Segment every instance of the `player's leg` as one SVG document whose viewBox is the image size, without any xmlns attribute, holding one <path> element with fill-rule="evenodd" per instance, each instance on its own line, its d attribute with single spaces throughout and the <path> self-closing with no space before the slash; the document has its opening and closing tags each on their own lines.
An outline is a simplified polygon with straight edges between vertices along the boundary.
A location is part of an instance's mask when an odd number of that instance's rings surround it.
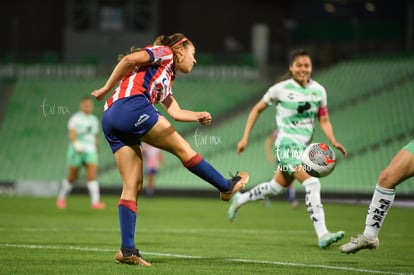
<svg viewBox="0 0 414 275">
<path fill-rule="evenodd" d="M 299 159 L 293 156 L 292 151 L 297 149 L 297 145 L 289 143 L 282 145 L 279 144 L 276 155 L 277 155 L 277 168 L 275 173 L 273 177 L 270 181 L 259 184 L 254 187 L 247 192 L 242 193 L 238 193 L 232 198 L 231 205 L 228 210 L 228 218 L 232 221 L 235 217 L 237 212 L 241 205 L 251 201 L 262 199 L 269 196 L 275 196 L 282 192 L 283 189 L 294 181 L 294 177 L 293 175 L 295 166 L 300 163 Z"/>
<path fill-rule="evenodd" d="M 396 191 L 395 187 L 408 178 L 414 176 L 414 142 L 411 142 L 398 152 L 387 167 L 381 172 L 371 200 L 366 218 L 364 232 L 355 237 L 352 237 L 350 242 L 345 244 L 340 247 L 340 251 L 344 253 L 355 253 L 362 249 L 376 249 L 379 245 L 378 235 L 386 217 L 394 201 Z"/>
<path fill-rule="evenodd" d="M 325 217 L 323 206 L 321 199 L 320 191 L 321 187 L 319 179 L 314 177 L 309 176 L 299 165 L 294 175 L 301 182 L 305 189 L 306 196 L 305 197 L 305 203 L 316 233 L 318 238 L 318 243 L 319 247 L 324 249 L 333 243 L 338 241 L 343 238 L 345 233 L 343 231 L 339 231 L 334 233 L 329 232 L 326 226 Z"/>
<path fill-rule="evenodd" d="M 121 249 L 116 253 L 115 260 L 118 263 L 123 263 L 148 266 L 151 264 L 144 260 L 135 246 L 135 232 L 137 217 L 137 199 L 142 187 L 142 154 L 138 137 L 151 128 L 158 118 L 158 114 L 154 108 L 143 95 L 142 97 L 131 97 L 123 99 L 115 103 L 107 110 L 102 114 L 102 129 L 114 155 L 118 170 L 122 180 L 122 191 L 118 206 L 118 212 L 121 235 Z"/>
<path fill-rule="evenodd" d="M 89 192 L 91 200 L 91 205 L 92 209 L 102 209 L 106 207 L 106 205 L 100 201 L 100 189 L 99 184 L 97 180 L 97 176 L 98 168 L 97 162 L 91 161 L 89 161 L 85 166 L 86 170 L 87 188 Z"/>
<path fill-rule="evenodd" d="M 234 195 L 231 201 L 231 204 L 228 210 L 228 216 L 229 220 L 234 220 L 236 216 L 237 212 L 241 206 L 249 202 L 257 200 L 267 198 L 265 197 L 275 196 L 282 192 L 284 188 L 293 182 L 295 178 L 287 172 L 284 172 L 278 168 L 274 176 L 270 181 L 261 183 L 252 188 L 244 193 L 238 192 Z"/>
<path fill-rule="evenodd" d="M 155 180 L 158 170 L 155 168 L 148 168 L 145 174 L 146 174 L 146 178 L 147 180 L 145 188 L 145 193 L 147 197 L 152 197 L 154 196 L 155 188 Z"/>
<path fill-rule="evenodd" d="M 68 169 L 68 173 L 67 177 L 62 180 L 60 188 L 58 192 L 58 194 L 56 202 L 56 206 L 60 209 L 65 209 L 66 207 L 66 198 L 68 194 L 72 191 L 74 182 L 76 181 L 80 167 L 76 166 L 70 166 Z"/>
<path fill-rule="evenodd" d="M 364 234 L 368 239 L 376 239 L 383 222 L 388 212 L 394 201 L 395 193 L 396 192 L 395 187 L 400 183 L 414 174 L 414 155 L 410 152 L 404 149 L 399 151 L 387 167 L 380 174 L 369 208 L 366 220 L 366 226 Z"/>
<path fill-rule="evenodd" d="M 287 189 L 287 193 L 288 201 L 293 208 L 296 208 L 298 205 L 298 201 L 296 199 L 296 189 L 294 184 L 292 181 L 292 183 L 288 185 L 286 189 Z"/>
<path fill-rule="evenodd" d="M 161 116 L 155 125 L 142 137 L 142 141 L 173 154 L 178 157 L 183 164 L 188 170 L 217 188 L 221 193 L 221 198 L 224 200 L 229 200 L 235 192 L 244 188 L 247 183 L 248 179 L 247 173 L 241 173 L 228 180 L 222 176 L 219 172 L 200 155 L 192 149 L 188 142 L 179 134 L 175 130 L 168 120 Z"/>
<path fill-rule="evenodd" d="M 56 206 L 61 209 L 66 208 L 66 198 L 68 194 L 72 191 L 74 182 L 77 180 L 78 175 L 82 162 L 81 153 L 77 152 L 72 146 L 69 146 L 68 151 L 67 149 L 66 159 L 68 167 L 68 172 L 67 177 L 63 179 L 59 190 L 56 202 Z"/>
<path fill-rule="evenodd" d="M 143 259 L 135 245 L 135 233 L 137 218 L 137 199 L 142 188 L 142 157 L 141 150 L 138 144 L 137 145 L 125 146 L 122 147 L 114 153 L 117 166 L 122 179 L 122 191 L 118 206 L 118 211 L 121 235 L 121 250 L 116 254 L 115 258 L 116 262 L 148 266 L 152 265 Z"/>
<path fill-rule="evenodd" d="M 294 178 L 293 176 L 287 173 L 283 173 L 281 170 L 277 170 L 274 176 L 270 181 L 261 183 L 240 195 L 237 201 L 240 206 L 248 202 L 257 200 L 262 199 L 269 196 L 275 196 L 281 193 L 285 187 L 293 182 Z"/>
</svg>

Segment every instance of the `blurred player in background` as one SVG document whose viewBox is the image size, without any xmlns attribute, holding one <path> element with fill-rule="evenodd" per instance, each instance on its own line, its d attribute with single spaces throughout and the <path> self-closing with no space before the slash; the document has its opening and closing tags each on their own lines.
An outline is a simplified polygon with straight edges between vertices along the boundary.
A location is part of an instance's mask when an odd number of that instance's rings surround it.
<svg viewBox="0 0 414 275">
<path fill-rule="evenodd" d="M 386 216 L 390 209 L 394 201 L 396 190 L 396 186 L 398 185 L 407 179 L 414 176 L 414 139 L 397 152 L 397 153 L 387 167 L 380 173 L 366 217 L 364 231 L 357 236 L 351 238 L 351 241 L 339 247 L 339 250 L 343 253 L 355 253 L 362 249 L 377 249 L 379 246 L 379 242 L 378 235 Z"/>
<path fill-rule="evenodd" d="M 210 113 L 204 111 L 198 112 L 182 109 L 172 94 L 172 83 L 176 75 L 177 70 L 183 73 L 190 73 L 196 63 L 195 56 L 195 48 L 192 42 L 182 34 L 177 33 L 169 36 L 160 35 L 153 44 L 142 49 L 131 49 L 130 53 L 120 59 L 109 78 L 103 87 L 92 92 L 97 99 L 103 99 L 119 82 L 119 85 L 106 102 L 103 113 L 102 124 L 105 136 L 113 152 L 123 184 L 122 192 L 118 207 L 121 233 L 121 248 L 117 253 L 115 257 L 116 262 L 122 263 L 151 266 L 149 262 L 143 259 L 135 244 L 135 233 L 137 213 L 137 200 L 143 184 L 142 153 L 140 145 L 141 141 L 174 154 L 188 170 L 212 185 L 220 191 L 220 197 L 224 200 L 230 200 L 234 193 L 244 188 L 248 181 L 248 173 L 238 173 L 229 180 L 225 178 L 199 154 L 192 149 L 188 142 L 178 133 L 167 119 L 158 112 L 154 105 L 160 102 L 172 119 L 184 122 L 197 122 L 203 125 L 209 125 L 212 119 Z"/>
<path fill-rule="evenodd" d="M 93 103 L 92 98 L 88 96 L 83 98 L 80 103 L 80 110 L 71 116 L 68 122 L 69 140 L 69 145 L 67 153 L 68 173 L 67 177 L 62 182 L 60 190 L 59 190 L 56 204 L 58 208 L 62 209 L 66 208 L 66 197 L 71 192 L 74 183 L 78 177 L 79 171 L 82 166 L 86 168 L 86 174 L 87 186 L 91 199 L 91 207 L 94 209 L 101 209 L 105 208 L 105 204 L 100 201 L 100 194 L 99 185 L 97 180 L 98 162 L 98 137 L 99 123 L 98 119 L 93 113 Z"/>
<path fill-rule="evenodd" d="M 275 144 L 278 133 L 278 129 L 274 129 L 268 137 L 266 138 L 265 143 L 265 150 L 267 159 L 269 163 L 278 165 L 278 159 L 275 155 Z M 296 199 L 296 192 L 294 184 L 294 182 L 291 183 L 291 184 L 287 186 L 287 198 L 292 208 L 296 208 L 298 206 L 298 202 Z M 266 197 L 265 196 L 264 201 L 268 202 L 270 198 Z"/>
<path fill-rule="evenodd" d="M 240 155 L 247 147 L 250 134 L 261 113 L 271 105 L 276 105 L 276 121 L 279 132 L 276 139 L 276 156 L 278 160 L 278 168 L 270 181 L 259 184 L 250 190 L 244 193 L 237 192 L 232 199 L 228 214 L 230 220 L 234 219 L 238 210 L 243 204 L 270 196 L 274 196 L 280 193 L 296 179 L 301 182 L 305 189 L 306 195 L 305 200 L 306 206 L 318 238 L 318 246 L 323 249 L 343 238 L 345 233 L 341 231 L 334 233 L 329 232 L 326 226 L 324 211 L 320 195 L 320 182 L 318 178 L 312 177 L 302 169 L 301 156 L 304 149 L 311 141 L 315 127 L 315 120 L 318 119 L 320 127 L 323 132 L 332 145 L 346 155 L 346 149 L 336 140 L 328 114 L 326 90 L 320 84 L 311 79 L 312 67 L 310 55 L 304 50 L 295 50 L 292 55 L 289 68 L 291 78 L 277 83 L 268 89 L 264 96 L 252 109 L 248 117 L 243 135 L 237 146 L 237 151 Z"/>
<path fill-rule="evenodd" d="M 163 155 L 160 149 L 143 142 L 142 143 L 142 148 L 144 164 L 144 169 L 145 175 L 147 182 L 145 188 L 145 193 L 147 197 L 153 197 L 155 190 L 155 185 L 156 177 L 158 173 L 160 167 L 163 163 Z"/>
</svg>

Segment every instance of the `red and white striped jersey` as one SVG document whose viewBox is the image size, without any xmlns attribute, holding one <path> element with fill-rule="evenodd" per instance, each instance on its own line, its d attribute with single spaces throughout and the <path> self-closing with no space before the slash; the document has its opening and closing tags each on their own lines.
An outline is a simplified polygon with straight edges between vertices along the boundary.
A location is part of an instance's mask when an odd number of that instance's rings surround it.
<svg viewBox="0 0 414 275">
<path fill-rule="evenodd" d="M 169 47 L 163 46 L 148 46 L 143 49 L 150 55 L 151 64 L 146 66 L 136 67 L 121 80 L 119 86 L 114 91 L 111 97 L 107 99 L 104 108 L 105 111 L 117 100 L 127 97 L 140 94 L 144 94 L 153 105 L 164 100 L 168 96 L 172 94 L 172 83 L 176 74 L 172 51 Z"/>
</svg>

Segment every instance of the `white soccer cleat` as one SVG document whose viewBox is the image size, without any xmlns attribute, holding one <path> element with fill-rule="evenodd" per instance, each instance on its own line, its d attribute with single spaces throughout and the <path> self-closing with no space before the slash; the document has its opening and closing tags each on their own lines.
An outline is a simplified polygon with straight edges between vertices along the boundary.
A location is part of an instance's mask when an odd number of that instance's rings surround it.
<svg viewBox="0 0 414 275">
<path fill-rule="evenodd" d="M 345 244 L 344 244 L 339 248 L 340 252 L 349 254 L 350 253 L 355 253 L 362 249 L 368 249 L 372 250 L 374 249 L 378 249 L 379 245 L 379 239 L 377 238 L 373 240 L 371 240 L 367 239 L 362 233 L 355 237 L 351 237 L 351 241 Z"/>
</svg>

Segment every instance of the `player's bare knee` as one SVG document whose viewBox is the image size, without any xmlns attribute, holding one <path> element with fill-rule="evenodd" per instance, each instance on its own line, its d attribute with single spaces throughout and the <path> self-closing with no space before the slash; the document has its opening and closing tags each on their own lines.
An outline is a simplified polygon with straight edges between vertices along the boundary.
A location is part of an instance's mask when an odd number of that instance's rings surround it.
<svg viewBox="0 0 414 275">
<path fill-rule="evenodd" d="M 388 169 L 386 169 L 382 171 L 379 176 L 378 181 L 379 186 L 390 189 L 393 189 L 394 187 L 394 183 L 392 179 L 393 178 L 391 173 L 390 173 Z"/>
</svg>

